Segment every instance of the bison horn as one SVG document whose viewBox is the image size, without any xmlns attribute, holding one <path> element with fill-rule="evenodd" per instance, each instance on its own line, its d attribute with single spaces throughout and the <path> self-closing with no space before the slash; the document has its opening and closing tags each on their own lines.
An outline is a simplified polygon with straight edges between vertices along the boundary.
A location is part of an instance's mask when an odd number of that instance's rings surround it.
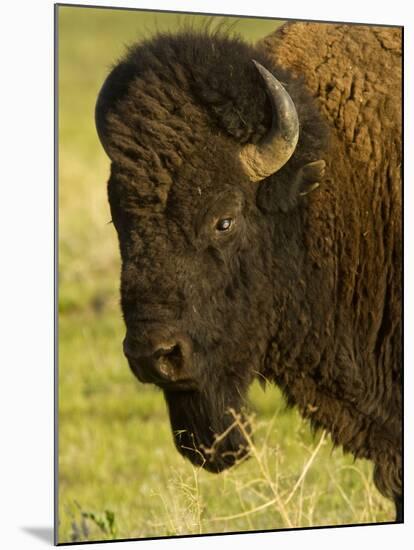
<svg viewBox="0 0 414 550">
<path fill-rule="evenodd" d="M 257 145 L 251 144 L 245 145 L 239 155 L 245 172 L 251 181 L 259 181 L 278 171 L 291 157 L 297 145 L 299 134 L 299 121 L 295 106 L 290 96 L 280 82 L 265 68 L 257 62 L 252 60 L 265 83 L 267 92 L 272 106 L 272 126 L 270 131 Z"/>
</svg>

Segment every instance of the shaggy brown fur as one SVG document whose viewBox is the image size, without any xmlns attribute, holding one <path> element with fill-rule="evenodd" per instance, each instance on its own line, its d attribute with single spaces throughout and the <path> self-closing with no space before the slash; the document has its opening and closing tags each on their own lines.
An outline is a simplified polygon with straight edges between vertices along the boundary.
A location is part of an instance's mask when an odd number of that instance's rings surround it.
<svg viewBox="0 0 414 550">
<path fill-rule="evenodd" d="M 314 272 L 308 274 L 307 280 L 313 280 L 317 288 L 330 288 L 332 292 L 332 310 L 317 317 L 323 320 L 318 330 L 321 343 L 316 347 L 315 368 L 305 361 L 302 368 L 286 369 L 286 362 L 282 360 L 283 369 L 278 369 L 277 380 L 288 396 L 314 424 L 328 428 L 334 441 L 357 456 L 373 459 L 376 465 L 375 480 L 380 491 L 390 497 L 401 494 L 401 362 L 401 271 L 402 253 L 401 214 L 402 208 L 401 175 L 401 77 L 402 73 L 401 52 L 402 41 L 401 30 L 360 26 L 296 23 L 285 26 L 262 42 L 263 49 L 273 62 L 305 78 L 307 87 L 317 99 L 321 110 L 334 130 L 326 159 L 328 164 L 326 184 L 309 200 L 305 247 L 317 253 Z M 276 347 L 270 364 L 278 365 L 284 352 Z M 323 344 L 322 334 L 326 334 L 333 345 Z M 342 380 L 332 393 L 332 380 Z"/>
<path fill-rule="evenodd" d="M 127 346 L 131 368 L 140 379 L 149 381 L 148 351 L 172 339 L 179 351 L 168 361 L 191 379 L 192 387 L 183 392 L 162 383 L 178 450 L 193 461 L 214 472 L 232 465 L 244 451 L 245 441 L 240 431 L 234 428 L 209 455 L 217 435 L 230 427 L 229 407 L 241 411 L 247 389 L 255 376 L 276 382 L 314 426 L 329 429 L 334 442 L 358 457 L 367 457 L 375 462 L 375 482 L 382 493 L 395 499 L 401 520 L 401 293 L 400 84 L 400 30 L 321 24 L 292 23 L 285 26 L 253 49 L 240 40 L 217 34 L 184 32 L 176 36 L 162 35 L 130 49 L 109 75 L 97 106 L 97 121 L 105 131 L 105 144 L 112 161 L 108 190 L 113 220 L 118 233 L 122 259 L 121 302 L 127 329 Z M 300 122 L 300 138 L 294 155 L 280 171 L 256 185 L 243 172 L 238 153 L 244 144 L 261 140 L 271 126 L 271 109 L 252 58 L 271 70 L 284 84 L 296 105 Z M 321 158 L 327 162 L 327 174 L 318 190 L 303 196 L 311 169 L 308 164 Z M 215 230 L 218 218 L 233 218 L 235 228 L 224 236 Z"/>
</svg>

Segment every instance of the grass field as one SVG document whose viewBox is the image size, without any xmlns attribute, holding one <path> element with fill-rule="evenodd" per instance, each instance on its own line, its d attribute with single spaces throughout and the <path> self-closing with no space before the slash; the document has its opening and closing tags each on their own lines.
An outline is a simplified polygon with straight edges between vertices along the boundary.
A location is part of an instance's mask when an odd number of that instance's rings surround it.
<svg viewBox="0 0 414 550">
<path fill-rule="evenodd" d="M 218 476 L 193 468 L 174 449 L 162 393 L 135 381 L 121 352 L 124 329 L 118 304 L 119 259 L 115 232 L 110 220 L 106 191 L 109 163 L 99 145 L 94 128 L 94 105 L 99 88 L 110 66 L 122 53 L 125 45 L 159 30 L 176 28 L 186 18 L 177 15 L 61 7 L 59 13 L 59 424 L 59 542 L 271 529 L 291 527 L 391 521 L 394 513 L 392 505 L 378 494 L 371 481 L 371 464 L 343 455 L 340 449 L 333 450 L 328 436 L 320 432 L 314 436 L 295 411 L 286 410 L 278 389 L 254 386 L 250 395 L 255 428 L 255 442 L 253 458 Z M 253 42 L 272 31 L 280 22 L 231 18 L 234 29 Z M 203 24 L 207 18 L 199 16 L 194 24 Z"/>
</svg>

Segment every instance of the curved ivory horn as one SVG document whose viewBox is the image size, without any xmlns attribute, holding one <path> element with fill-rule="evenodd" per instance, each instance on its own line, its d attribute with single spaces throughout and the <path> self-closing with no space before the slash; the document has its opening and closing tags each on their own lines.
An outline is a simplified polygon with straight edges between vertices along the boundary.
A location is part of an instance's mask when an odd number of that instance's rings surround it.
<svg viewBox="0 0 414 550">
<path fill-rule="evenodd" d="M 266 86 L 266 90 L 272 106 L 272 127 L 266 136 L 257 144 L 246 144 L 240 153 L 240 158 L 245 172 L 251 181 L 259 181 L 278 171 L 291 157 L 296 147 L 299 136 L 299 121 L 295 106 L 290 96 L 280 82 L 266 69 L 256 61 L 252 60 L 264 81 Z"/>
</svg>

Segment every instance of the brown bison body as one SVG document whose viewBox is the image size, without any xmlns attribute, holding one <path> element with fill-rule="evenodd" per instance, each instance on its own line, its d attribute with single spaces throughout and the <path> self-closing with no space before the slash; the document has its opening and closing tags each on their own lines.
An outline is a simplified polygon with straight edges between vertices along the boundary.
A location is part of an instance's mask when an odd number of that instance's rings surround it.
<svg viewBox="0 0 414 550">
<path fill-rule="evenodd" d="M 399 29 L 323 24 L 293 23 L 284 26 L 253 48 L 236 39 L 187 31 L 176 36 L 162 35 L 133 48 L 111 73 L 101 91 L 96 113 L 99 136 L 112 161 L 108 192 L 114 224 L 118 233 L 122 259 L 121 298 L 127 333 L 123 348 L 138 379 L 159 385 L 164 391 L 177 448 L 193 462 L 215 472 L 230 466 L 247 451 L 242 432 L 236 426 L 216 445 L 214 436 L 227 430 L 233 421 L 229 409 L 241 411 L 248 386 L 255 377 L 275 382 L 315 427 L 326 427 L 336 445 L 375 462 L 375 481 L 380 491 L 397 502 L 397 519 L 402 520 L 401 406 L 401 35 Z"/>
<path fill-rule="evenodd" d="M 330 430 L 334 441 L 359 456 L 373 459 L 376 465 L 375 478 L 379 490 L 389 496 L 401 494 L 401 370 L 402 366 L 401 335 L 402 194 L 401 187 L 401 70 L 401 30 L 337 25 L 312 25 L 297 23 L 286 26 L 262 43 L 270 58 L 305 79 L 308 89 L 317 99 L 321 112 L 332 128 L 329 152 L 326 156 L 328 177 L 309 203 L 305 247 L 316 252 L 318 268 L 312 277 L 317 286 L 331 292 L 330 311 L 322 312 L 323 329 L 332 339 L 330 345 L 320 343 L 319 354 L 331 354 L 330 360 L 325 356 L 321 377 L 332 382 L 343 377 L 340 390 L 334 395 L 311 375 L 308 380 L 281 368 L 278 379 L 288 396 L 306 412 L 307 400 L 318 409 L 310 415 L 312 420 Z"/>
</svg>

